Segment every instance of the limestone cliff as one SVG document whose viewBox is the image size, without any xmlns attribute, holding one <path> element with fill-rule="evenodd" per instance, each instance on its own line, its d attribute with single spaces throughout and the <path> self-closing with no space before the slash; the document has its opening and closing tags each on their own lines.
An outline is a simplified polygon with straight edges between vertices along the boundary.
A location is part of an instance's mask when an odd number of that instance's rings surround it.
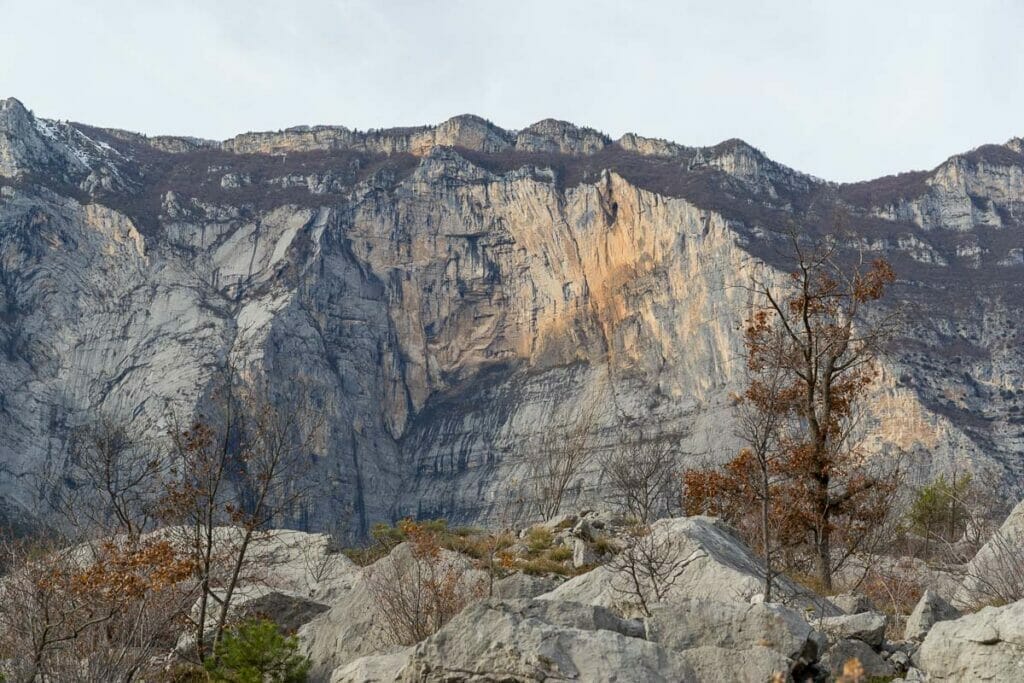
<svg viewBox="0 0 1024 683">
<path fill-rule="evenodd" d="M 774 273 L 782 266 L 771 232 L 794 221 L 808 230 L 824 230 L 836 208 L 849 215 L 846 243 L 892 259 L 901 278 L 891 303 L 907 311 L 911 327 L 886 359 L 871 438 L 881 452 L 898 446 L 915 454 L 923 475 L 932 468 L 993 467 L 1018 489 L 1024 470 L 1024 356 L 1021 341 L 1024 163 L 1020 139 L 954 157 L 937 169 L 850 185 L 830 184 L 781 166 L 739 140 L 697 149 L 631 134 L 616 142 L 595 131 L 548 119 L 516 133 L 468 115 L 431 127 L 363 132 L 322 126 L 240 135 L 224 142 L 141 135 L 37 118 L 14 99 L 0 108 L 0 494 L 26 511 L 39 508 L 38 475 L 66 467 L 68 431 L 99 411 L 119 416 L 159 440 L 169 414 L 185 412 L 201 400 L 213 369 L 226 358 L 265 373 L 279 386 L 301 378 L 324 407 L 330 434 L 319 456 L 317 498 L 292 523 L 324 529 L 348 520 L 357 532 L 375 520 L 413 512 L 470 521 L 496 512 L 522 483 L 521 454 L 538 434 L 563 425 L 581 405 L 601 405 L 593 446 L 609 447 L 618 426 L 675 439 L 690 461 L 731 456 L 728 397 L 741 367 L 737 328 L 748 303 L 743 286 L 753 272 Z M 595 470 L 581 483 L 583 495 L 600 477 Z"/>
</svg>

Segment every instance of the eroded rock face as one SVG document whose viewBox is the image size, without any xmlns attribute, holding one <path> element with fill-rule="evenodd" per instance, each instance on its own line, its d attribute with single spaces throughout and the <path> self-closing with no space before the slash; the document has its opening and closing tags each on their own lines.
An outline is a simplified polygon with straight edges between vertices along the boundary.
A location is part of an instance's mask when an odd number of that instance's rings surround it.
<svg viewBox="0 0 1024 683">
<path fill-rule="evenodd" d="M 742 356 L 737 324 L 749 310 L 744 285 L 755 272 L 773 278 L 781 265 L 769 232 L 793 219 L 814 223 L 806 207 L 839 206 L 851 212 L 852 245 L 891 259 L 902 279 L 893 302 L 910 301 L 922 315 L 884 362 L 869 442 L 880 452 L 895 446 L 920 455 L 922 476 L 935 469 L 995 466 L 1009 482 L 1020 482 L 1022 353 L 1019 332 L 1024 241 L 1013 207 L 1020 199 L 1021 147 L 995 145 L 958 158 L 915 181 L 834 186 L 785 168 L 738 140 L 699 150 L 631 135 L 618 142 L 563 122 L 544 121 L 515 134 L 468 115 L 431 127 L 362 133 L 334 126 L 242 135 L 225 142 L 145 136 L 38 119 L 16 100 L 4 100 L 0 109 L 0 489 L 5 507 L 44 512 L 45 488 L 28 482 L 61 479 L 71 431 L 101 413 L 130 422 L 134 431 L 158 442 L 166 433 L 169 413 L 185 417 L 204 399 L 216 365 L 228 359 L 282 387 L 299 378 L 322 408 L 328 433 L 316 447 L 315 496 L 287 524 L 360 536 L 374 521 L 408 514 L 496 522 L 522 494 L 523 454 L 541 434 L 564 428 L 582 405 L 613 407 L 594 425 L 594 450 L 613 448 L 620 422 L 679 443 L 680 451 L 719 460 L 731 456 L 729 392 L 736 389 Z M 569 497 L 596 498 L 599 473 L 595 467 L 573 482 Z"/>
</svg>

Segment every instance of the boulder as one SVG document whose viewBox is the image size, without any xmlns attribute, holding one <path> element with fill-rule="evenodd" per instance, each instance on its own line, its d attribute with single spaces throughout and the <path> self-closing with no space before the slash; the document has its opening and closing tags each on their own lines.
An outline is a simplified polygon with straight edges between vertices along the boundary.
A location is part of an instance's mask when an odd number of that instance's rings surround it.
<svg viewBox="0 0 1024 683">
<path fill-rule="evenodd" d="M 1024 600 L 1001 607 L 986 607 L 977 612 L 954 620 L 938 622 L 932 626 L 915 656 L 916 665 L 925 671 L 933 681 L 951 680 L 958 681 L 1024 681 Z"/>
<path fill-rule="evenodd" d="M 870 599 L 866 596 L 859 594 L 848 593 L 831 596 L 827 599 L 831 603 L 843 613 L 849 615 L 876 610 Z"/>
<path fill-rule="evenodd" d="M 576 568 L 595 565 L 598 561 L 598 557 L 591 545 L 587 542 L 580 538 L 575 538 L 573 545 L 573 566 Z"/>
<path fill-rule="evenodd" d="M 741 650 L 708 646 L 701 646 L 678 653 L 694 674 L 693 683 L 716 683 L 723 681 L 742 683 L 763 683 L 774 680 L 778 674 L 784 678 L 792 666 L 793 662 L 774 649 L 757 646 Z M 620 680 L 613 676 L 606 676 L 603 680 Z"/>
<path fill-rule="evenodd" d="M 467 608 L 438 632 L 417 645 L 402 678 L 426 683 L 458 681 L 613 680 L 623 683 L 697 681 L 696 673 L 683 656 L 640 638 L 640 626 L 624 621 L 605 608 L 552 601 L 485 601 Z"/>
<path fill-rule="evenodd" d="M 330 609 L 304 625 L 298 634 L 306 654 L 312 662 L 311 677 L 315 680 L 325 678 L 338 668 L 360 657 L 392 652 L 395 648 L 373 591 L 376 581 L 380 581 L 381 572 L 386 572 L 395 566 L 409 565 L 413 559 L 408 543 L 401 543 L 392 550 L 389 555 L 362 569 L 358 579 L 346 594 L 331 605 Z M 463 587 L 469 595 L 485 584 L 486 575 L 481 571 L 473 569 L 471 561 L 458 553 L 443 551 L 443 565 L 462 574 Z"/>
<path fill-rule="evenodd" d="M 517 572 L 495 581 L 493 587 L 493 598 L 506 600 L 513 599 L 523 599 L 534 598 L 555 588 L 561 582 L 548 576 L 537 576 Z"/>
<path fill-rule="evenodd" d="M 761 647 L 773 650 L 792 660 L 808 662 L 817 659 L 817 645 L 811 637 L 812 629 L 802 615 L 781 605 L 771 604 L 758 604 L 724 603 L 686 598 L 678 603 L 659 605 L 652 609 L 652 615 L 645 620 L 646 638 L 672 650 L 688 650 L 696 647 L 709 646 L 739 650 Z"/>
<path fill-rule="evenodd" d="M 854 639 L 840 639 L 830 646 L 819 662 L 819 669 L 830 674 L 836 680 L 843 672 L 844 665 L 851 659 L 857 659 L 863 668 L 866 680 L 890 677 L 896 675 L 896 669 L 878 654 L 865 641 Z"/>
<path fill-rule="evenodd" d="M 860 614 L 825 617 L 815 622 L 818 628 L 829 636 L 832 642 L 847 639 L 852 639 L 861 641 L 877 649 L 881 647 L 884 637 L 887 621 L 886 615 L 875 612 L 865 612 Z"/>
<path fill-rule="evenodd" d="M 802 628 L 788 615 L 771 614 L 758 619 L 756 608 L 746 618 L 734 612 L 734 626 L 751 630 L 731 636 L 724 631 L 725 623 L 702 623 L 705 618 L 713 619 L 715 605 L 703 605 L 689 623 L 702 634 L 695 638 L 686 638 L 670 621 L 684 612 L 663 611 L 649 633 L 662 640 L 647 640 L 639 622 L 621 618 L 604 607 L 555 601 L 488 601 L 474 604 L 431 637 L 417 645 L 407 667 L 401 673 L 400 680 L 422 682 L 571 680 L 632 682 L 685 681 L 692 683 L 727 681 L 762 683 L 779 674 L 786 677 L 795 663 L 783 653 L 799 650 L 801 633 L 806 641 L 806 623 Z M 779 639 L 781 650 L 758 643 L 756 636 L 762 621 L 772 625 L 765 633 Z"/>
<path fill-rule="evenodd" d="M 328 606 L 308 599 L 279 592 L 271 592 L 247 601 L 239 608 L 238 613 L 241 618 L 265 618 L 274 622 L 283 631 L 287 633 L 294 632 L 320 614 L 328 610 Z"/>
<path fill-rule="evenodd" d="M 688 597 L 721 602 L 749 602 L 752 597 L 762 592 L 764 568 L 759 558 L 737 538 L 727 525 L 712 517 L 697 516 L 659 520 L 651 526 L 652 537 L 666 544 L 673 556 L 680 560 L 690 560 L 667 589 L 665 602 L 677 602 Z M 610 565 L 604 565 L 570 580 L 539 598 L 592 604 L 612 608 L 624 614 L 637 614 L 638 610 L 628 577 Z M 838 614 L 839 610 L 822 599 L 812 595 L 787 579 L 780 577 L 777 582 L 777 594 L 789 604 L 820 614 Z"/>
<path fill-rule="evenodd" d="M 336 669 L 331 675 L 329 683 L 393 683 L 400 680 L 401 674 L 407 666 L 411 656 L 413 648 L 407 647 L 391 653 L 365 656 L 357 659 Z"/>
<path fill-rule="evenodd" d="M 963 579 L 951 602 L 954 607 L 964 610 L 988 603 L 1013 601 L 1024 598 L 1024 500 L 1016 505 L 1002 525 L 982 547 L 966 566 Z"/>
<path fill-rule="evenodd" d="M 577 523 L 578 517 L 574 514 L 567 513 L 554 516 L 552 519 L 542 522 L 540 526 L 554 532 L 573 528 Z"/>
<path fill-rule="evenodd" d="M 930 629 L 935 623 L 959 618 L 962 614 L 948 602 L 932 590 L 926 590 L 907 620 L 904 635 L 905 640 L 922 640 Z"/>
</svg>

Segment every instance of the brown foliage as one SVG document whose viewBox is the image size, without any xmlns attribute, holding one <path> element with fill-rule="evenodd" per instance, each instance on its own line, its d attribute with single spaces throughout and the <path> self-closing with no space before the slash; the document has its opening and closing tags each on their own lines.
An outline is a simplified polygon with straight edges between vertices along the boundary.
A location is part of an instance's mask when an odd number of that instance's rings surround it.
<svg viewBox="0 0 1024 683">
<path fill-rule="evenodd" d="M 739 435 L 748 446 L 721 470 L 689 472 L 684 479 L 687 512 L 708 512 L 727 517 L 771 560 L 773 542 L 790 560 L 811 559 L 824 589 L 831 590 L 832 574 L 859 545 L 866 531 L 886 517 L 899 469 L 869 462 L 856 437 L 860 406 L 876 376 L 875 359 L 892 328 L 892 320 L 869 321 L 863 308 L 880 299 L 895 276 L 889 264 L 880 258 L 869 265 L 840 265 L 835 248 L 827 244 L 806 248 L 794 235 L 792 248 L 797 265 L 782 289 L 760 281 L 752 289 L 761 304 L 748 318 L 743 336 L 747 353 L 748 387 L 738 399 Z M 752 519 L 751 511 L 759 508 L 760 519 Z"/>
<path fill-rule="evenodd" d="M 165 540 L 127 540 L 102 542 L 95 548 L 58 549 L 54 544 L 9 542 L 3 547 L 7 572 L 0 584 L 0 659 L 10 660 L 6 673 L 16 680 L 130 680 L 149 668 L 155 655 L 171 650 L 182 625 L 181 618 L 195 598 L 190 589 L 191 566 Z"/>
</svg>

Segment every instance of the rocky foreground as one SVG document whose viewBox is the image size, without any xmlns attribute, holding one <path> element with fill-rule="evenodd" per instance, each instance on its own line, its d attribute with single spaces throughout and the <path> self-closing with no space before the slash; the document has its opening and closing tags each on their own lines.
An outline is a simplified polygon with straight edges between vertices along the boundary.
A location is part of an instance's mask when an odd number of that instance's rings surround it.
<svg viewBox="0 0 1024 683">
<path fill-rule="evenodd" d="M 287 629 L 296 629 L 313 666 L 313 680 L 346 683 L 378 681 L 752 681 L 1015 681 L 1024 679 L 1024 600 L 978 609 L 976 585 L 988 570 L 1006 573 L 1008 564 L 992 565 L 997 552 L 990 542 L 961 573 L 959 582 L 948 582 L 940 589 L 926 590 L 911 614 L 885 614 L 861 594 L 821 597 L 784 578 L 776 587 L 777 602 L 764 602 L 761 561 L 724 525 L 712 517 L 662 519 L 652 526 L 652 538 L 671 540 L 674 554 L 684 559 L 677 576 L 656 602 L 641 609 L 623 568 L 598 552 L 615 552 L 597 539 L 615 537 L 615 519 L 592 512 L 559 517 L 546 525 L 553 549 L 573 549 L 566 566 L 579 565 L 571 578 L 552 573 L 511 571 L 491 584 L 437 632 L 410 646 L 389 641 L 388 623 L 374 581 L 384 569 L 413 561 L 409 542 L 399 543 L 385 556 L 363 567 L 330 548 L 324 536 L 289 532 L 274 535 L 260 546 L 258 564 L 271 568 L 261 580 L 246 587 L 242 611 L 270 616 Z M 486 586 L 488 575 L 477 561 L 456 551 L 442 550 L 441 563 L 457 570 L 462 585 Z M 997 536 L 1001 545 L 1022 552 L 1024 504 L 1018 506 Z M 539 533 L 524 529 L 522 544 Z"/>
</svg>

